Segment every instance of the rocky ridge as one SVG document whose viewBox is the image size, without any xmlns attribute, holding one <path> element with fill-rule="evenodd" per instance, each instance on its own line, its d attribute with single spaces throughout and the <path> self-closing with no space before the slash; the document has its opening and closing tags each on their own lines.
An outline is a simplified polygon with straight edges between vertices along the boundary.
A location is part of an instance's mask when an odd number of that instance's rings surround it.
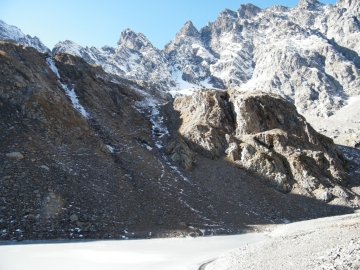
<svg viewBox="0 0 360 270">
<path fill-rule="evenodd" d="M 169 65 L 164 53 L 153 46 L 147 38 L 142 33 L 136 33 L 130 29 L 126 29 L 121 34 L 116 48 L 114 48 L 107 46 L 100 48 L 90 47 L 92 48 L 82 47 L 71 41 L 58 42 L 53 49 L 52 53 L 63 52 L 82 57 L 85 60 L 89 63 L 99 65 L 103 67 L 104 71 L 121 76 L 121 77 L 137 81 L 144 81 L 148 83 L 155 82 L 153 87 L 157 86 L 161 90 L 169 89 L 175 85 L 173 81 L 167 77 L 169 76 L 171 69 Z"/>
</svg>

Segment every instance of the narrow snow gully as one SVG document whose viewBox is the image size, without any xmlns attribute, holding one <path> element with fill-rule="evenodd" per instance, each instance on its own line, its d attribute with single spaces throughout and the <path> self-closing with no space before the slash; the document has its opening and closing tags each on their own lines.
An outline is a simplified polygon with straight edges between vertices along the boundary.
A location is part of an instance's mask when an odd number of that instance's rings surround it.
<svg viewBox="0 0 360 270">
<path fill-rule="evenodd" d="M 59 84 L 60 84 L 65 92 L 65 94 L 69 97 L 74 108 L 79 112 L 80 112 L 83 117 L 88 118 L 89 118 L 89 114 L 86 111 L 84 107 L 80 104 L 77 96 L 75 92 L 74 85 L 71 86 L 71 90 L 66 84 L 62 84 L 60 75 L 53 59 L 51 58 L 53 57 L 50 57 L 46 58 L 46 61 L 52 71 L 54 72 L 58 79 Z"/>
<path fill-rule="evenodd" d="M 177 167 L 173 165 L 167 157 L 164 152 L 163 140 L 168 136 L 171 136 L 167 128 L 164 123 L 164 119 L 159 110 L 159 106 L 160 106 L 159 102 L 149 95 L 138 89 L 133 89 L 144 96 L 144 100 L 136 103 L 135 108 L 138 111 L 143 114 L 149 119 L 152 124 L 152 136 L 155 142 L 155 145 L 158 150 L 159 154 L 162 158 L 165 163 L 174 171 L 185 181 L 191 184 L 190 180 L 185 176 L 182 173 Z M 159 159 L 159 161 L 162 167 L 162 174 L 159 180 L 163 177 L 165 172 L 164 166 Z M 153 150 L 147 147 L 149 151 Z"/>
<path fill-rule="evenodd" d="M 192 186 L 194 185 L 176 166 L 172 164 L 168 157 L 164 154 L 164 147 L 163 143 L 170 135 L 169 131 L 164 123 L 164 118 L 161 114 L 159 108 L 160 104 L 155 100 L 151 97 L 146 96 L 144 100 L 136 103 L 135 108 L 137 111 L 144 115 L 149 119 L 152 124 L 152 137 L 155 142 L 155 146 L 157 149 L 158 153 L 161 158 L 158 160 L 161 167 L 161 174 L 158 180 L 161 181 L 165 174 L 165 163 L 169 167 L 183 180 L 188 184 Z M 221 225 L 215 222 L 203 215 L 201 211 L 195 209 L 185 200 L 184 196 L 187 196 L 182 188 L 181 188 L 175 183 L 164 183 L 164 187 L 167 186 L 166 189 L 170 187 L 177 189 L 179 197 L 178 199 L 181 204 L 188 208 L 195 213 L 201 219 L 207 222 L 211 222 L 215 226 L 221 227 Z M 149 151 L 154 151 L 150 146 L 144 145 Z M 216 229 L 212 230 L 212 234 L 216 233 Z M 177 182 L 176 178 L 174 181 Z M 222 228 L 219 230 L 223 230 Z"/>
</svg>

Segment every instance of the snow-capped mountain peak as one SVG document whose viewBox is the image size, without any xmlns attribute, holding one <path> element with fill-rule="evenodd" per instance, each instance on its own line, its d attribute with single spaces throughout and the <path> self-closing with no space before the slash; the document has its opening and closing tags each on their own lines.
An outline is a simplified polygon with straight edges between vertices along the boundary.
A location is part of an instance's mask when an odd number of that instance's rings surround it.
<svg viewBox="0 0 360 270">
<path fill-rule="evenodd" d="M 188 20 L 184 25 L 178 32 L 176 35 L 177 36 L 184 36 L 199 37 L 200 35 L 200 34 L 196 28 L 193 24 L 192 21 Z"/>
<path fill-rule="evenodd" d="M 237 11 L 239 17 L 245 19 L 250 19 L 256 16 L 261 10 L 260 8 L 252 4 L 242 4 Z"/>
<path fill-rule="evenodd" d="M 12 40 L 20 44 L 33 47 L 37 49 L 38 51 L 46 53 L 50 53 L 50 50 L 42 43 L 38 37 L 32 37 L 29 35 L 25 35 L 20 29 L 15 26 L 7 25 L 4 21 L 0 20 L 0 40 Z"/>
<path fill-rule="evenodd" d="M 61 41 L 57 43 L 54 47 L 52 51 L 53 53 L 60 52 L 65 52 L 74 55 L 82 57 L 82 53 L 81 52 L 83 49 L 83 47 L 79 45 L 74 42 L 69 40 L 64 40 L 66 41 Z"/>
<path fill-rule="evenodd" d="M 141 33 L 136 33 L 132 30 L 131 29 L 127 29 L 122 32 L 121 31 L 120 37 L 118 42 L 118 46 L 124 46 L 130 49 L 140 51 L 144 47 L 153 47 L 150 41 Z"/>
</svg>

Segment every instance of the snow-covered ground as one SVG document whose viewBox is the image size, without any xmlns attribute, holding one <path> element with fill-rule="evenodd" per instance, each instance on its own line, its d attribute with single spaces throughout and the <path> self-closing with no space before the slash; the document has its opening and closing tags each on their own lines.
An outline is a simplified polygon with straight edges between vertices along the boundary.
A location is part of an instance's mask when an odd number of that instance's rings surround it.
<svg viewBox="0 0 360 270">
<path fill-rule="evenodd" d="M 182 77 L 182 71 L 181 71 L 174 69 L 172 71 L 172 79 L 176 82 L 176 86 L 170 89 L 172 90 L 168 91 L 173 97 L 191 95 L 196 92 L 200 89 L 205 88 L 214 88 L 207 80 L 201 81 L 199 85 L 194 84 L 183 80 Z"/>
<path fill-rule="evenodd" d="M 215 259 L 223 252 L 252 243 L 266 239 L 265 234 L 242 234 L 244 235 L 189 238 L 181 238 L 138 240 L 102 241 L 67 243 L 44 243 L 26 242 L 29 244 L 0 245 L 0 269 L 5 270 L 21 270 L 25 269 L 30 270 L 65 270 L 81 269 L 92 270 L 98 269 L 109 270 L 115 269 L 118 270 L 135 270 L 140 269 L 153 270 L 169 269 L 176 270 L 197 269 L 205 262 Z"/>
</svg>

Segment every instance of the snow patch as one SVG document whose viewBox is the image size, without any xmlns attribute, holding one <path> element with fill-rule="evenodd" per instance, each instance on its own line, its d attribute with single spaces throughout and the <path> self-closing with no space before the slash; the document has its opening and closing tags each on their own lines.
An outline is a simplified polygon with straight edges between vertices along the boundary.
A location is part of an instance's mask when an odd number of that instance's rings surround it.
<svg viewBox="0 0 360 270">
<path fill-rule="evenodd" d="M 213 85 L 209 83 L 209 79 L 205 79 L 202 81 L 200 81 L 199 85 L 187 82 L 182 79 L 182 72 L 176 69 L 172 69 L 172 77 L 175 82 L 176 86 L 171 88 L 169 92 L 174 98 L 178 96 L 186 96 L 191 95 L 201 89 L 206 88 L 210 88 L 214 89 Z"/>
<path fill-rule="evenodd" d="M 114 154 L 114 147 L 110 146 L 111 145 L 106 145 L 106 146 L 112 154 L 113 152 Z"/>
</svg>

